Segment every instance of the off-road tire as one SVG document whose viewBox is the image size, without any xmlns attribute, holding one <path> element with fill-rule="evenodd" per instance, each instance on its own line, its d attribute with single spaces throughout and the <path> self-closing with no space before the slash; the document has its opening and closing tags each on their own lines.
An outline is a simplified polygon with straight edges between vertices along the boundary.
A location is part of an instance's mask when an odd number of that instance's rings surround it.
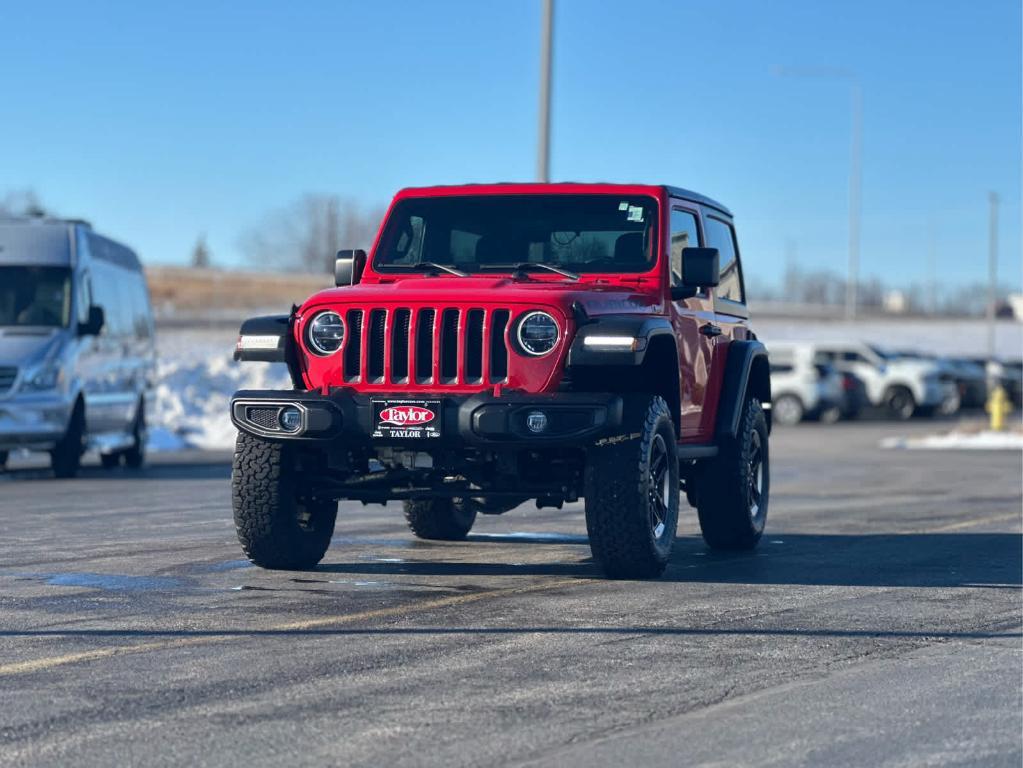
<svg viewBox="0 0 1023 768">
<path fill-rule="evenodd" d="M 474 524 L 477 513 L 476 505 L 470 502 L 466 503 L 461 500 L 441 498 L 410 499 L 404 502 L 404 514 L 410 531 L 419 539 L 453 541 L 464 540 Z"/>
<path fill-rule="evenodd" d="M 52 469 L 57 478 L 74 478 L 80 469 L 81 459 L 84 449 L 85 415 L 84 406 L 80 400 L 74 407 L 66 429 L 65 433 L 50 452 Z"/>
<path fill-rule="evenodd" d="M 767 421 L 760 402 L 750 397 L 745 404 L 736 436 L 722 441 L 718 455 L 708 462 L 701 475 L 697 510 L 702 535 L 707 545 L 715 550 L 749 550 L 756 546 L 762 535 L 768 511 L 770 476 Z M 761 469 L 758 498 L 754 499 L 752 491 L 757 474 L 755 466 L 758 454 Z"/>
<path fill-rule="evenodd" d="M 337 512 L 337 501 L 300 499 L 301 483 L 292 446 L 266 441 L 244 432 L 238 433 L 232 469 L 232 498 L 236 531 L 243 550 L 251 562 L 266 569 L 297 570 L 312 568 L 324 557 L 332 536 Z"/>
<path fill-rule="evenodd" d="M 916 410 L 916 401 L 911 391 L 906 387 L 899 385 L 894 385 L 888 389 L 885 394 L 884 401 L 886 411 L 892 418 L 900 420 L 907 420 L 911 418 Z"/>
<path fill-rule="evenodd" d="M 140 400 L 138 406 L 133 426 L 133 444 L 123 452 L 124 463 L 128 468 L 139 469 L 144 465 L 145 461 L 148 432 L 146 425 L 144 400 Z"/>
<path fill-rule="evenodd" d="M 600 569 L 610 578 L 654 578 L 660 576 L 669 562 L 677 530 L 680 490 L 675 430 L 668 404 L 661 398 L 648 395 L 629 396 L 626 400 L 621 441 L 594 447 L 589 453 L 584 478 L 585 516 L 592 554 Z M 654 516 L 658 508 L 664 518 Z"/>
</svg>

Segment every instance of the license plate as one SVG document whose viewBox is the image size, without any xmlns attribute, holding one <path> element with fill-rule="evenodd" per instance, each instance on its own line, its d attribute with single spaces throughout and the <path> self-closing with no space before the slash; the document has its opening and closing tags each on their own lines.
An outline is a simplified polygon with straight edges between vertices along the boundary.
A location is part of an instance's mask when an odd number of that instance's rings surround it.
<svg viewBox="0 0 1023 768">
<path fill-rule="evenodd" d="M 441 402 L 437 400 L 389 399 L 374 401 L 374 438 L 389 439 L 420 439 L 437 438 L 441 436 Z"/>
</svg>

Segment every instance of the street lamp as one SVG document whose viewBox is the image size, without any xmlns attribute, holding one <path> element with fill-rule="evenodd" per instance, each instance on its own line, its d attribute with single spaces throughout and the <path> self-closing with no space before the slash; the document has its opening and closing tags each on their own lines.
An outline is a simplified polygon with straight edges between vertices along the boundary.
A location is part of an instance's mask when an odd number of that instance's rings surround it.
<svg viewBox="0 0 1023 768">
<path fill-rule="evenodd" d="M 543 0 L 541 39 L 539 102 L 539 133 L 537 167 L 537 180 L 546 184 L 549 180 L 551 103 L 553 10 L 554 0 Z"/>
<path fill-rule="evenodd" d="M 777 67 L 774 71 L 776 75 L 787 77 L 818 78 L 846 81 L 850 83 L 851 112 L 849 190 L 848 211 L 848 258 L 845 300 L 845 317 L 849 320 L 855 319 L 858 300 L 857 296 L 860 248 L 860 239 L 862 156 L 862 88 L 853 72 L 838 68 L 816 67 Z"/>
</svg>

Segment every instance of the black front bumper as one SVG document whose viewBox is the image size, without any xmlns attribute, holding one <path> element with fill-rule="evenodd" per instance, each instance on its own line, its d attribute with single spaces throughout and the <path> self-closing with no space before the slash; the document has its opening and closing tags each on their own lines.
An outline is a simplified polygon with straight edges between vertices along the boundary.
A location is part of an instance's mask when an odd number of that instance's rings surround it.
<svg viewBox="0 0 1023 768">
<path fill-rule="evenodd" d="M 560 393 L 541 395 L 505 392 L 499 398 L 485 392 L 462 397 L 403 392 L 364 395 L 341 389 L 324 395 L 317 391 L 275 390 L 242 390 L 235 393 L 231 405 L 231 417 L 236 428 L 267 439 L 311 443 L 367 444 L 405 447 L 411 450 L 470 445 L 484 447 L 544 445 L 585 445 L 600 437 L 619 434 L 623 420 L 623 402 L 620 395 L 605 393 Z M 440 436 L 431 438 L 374 438 L 377 402 L 415 399 L 440 401 Z M 289 432 L 280 426 L 280 411 L 291 406 L 301 413 L 299 428 Z M 528 426 L 528 415 L 541 411 L 546 418 L 546 429 L 536 433 Z"/>
</svg>

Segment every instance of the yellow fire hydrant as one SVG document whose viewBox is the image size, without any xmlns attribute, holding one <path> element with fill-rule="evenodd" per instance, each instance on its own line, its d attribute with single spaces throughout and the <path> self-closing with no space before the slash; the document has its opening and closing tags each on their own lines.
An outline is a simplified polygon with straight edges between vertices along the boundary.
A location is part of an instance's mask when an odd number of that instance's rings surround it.
<svg viewBox="0 0 1023 768">
<path fill-rule="evenodd" d="M 990 428 L 994 431 L 1004 431 L 1005 427 L 1005 420 L 1007 415 L 1012 412 L 1012 405 L 1003 387 L 999 386 L 995 386 L 991 391 L 986 404 L 985 409 L 990 416 Z"/>
</svg>

